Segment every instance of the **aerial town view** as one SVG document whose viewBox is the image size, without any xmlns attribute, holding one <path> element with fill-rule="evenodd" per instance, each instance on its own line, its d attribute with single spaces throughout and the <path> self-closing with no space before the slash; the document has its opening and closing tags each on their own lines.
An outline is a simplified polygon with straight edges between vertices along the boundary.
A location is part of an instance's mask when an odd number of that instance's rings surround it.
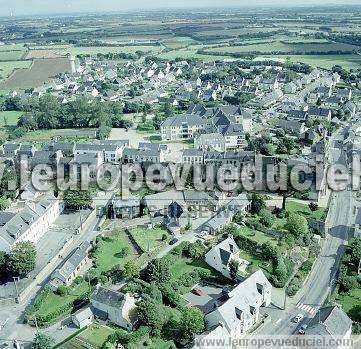
<svg viewBox="0 0 361 349">
<path fill-rule="evenodd" d="M 33 349 L 164 349 L 187 348 L 211 349 L 252 348 L 361 348 L 361 0 L 293 0 L 254 0 L 149 1 L 83 0 L 0 0 L 0 348 Z"/>
</svg>

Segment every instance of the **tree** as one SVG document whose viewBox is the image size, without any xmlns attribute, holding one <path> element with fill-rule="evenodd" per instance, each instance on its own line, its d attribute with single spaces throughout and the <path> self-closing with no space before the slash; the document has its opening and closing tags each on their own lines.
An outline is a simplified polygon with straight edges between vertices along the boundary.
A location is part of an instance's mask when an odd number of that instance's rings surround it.
<svg viewBox="0 0 361 349">
<path fill-rule="evenodd" d="M 50 349 L 52 348 L 54 344 L 54 339 L 49 336 L 46 335 L 39 332 L 39 333 L 36 334 L 31 348 L 34 349 Z"/>
<path fill-rule="evenodd" d="M 0 211 L 2 211 L 6 209 L 10 206 L 9 200 L 8 199 L 4 197 L 0 197 Z"/>
<path fill-rule="evenodd" d="M 65 205 L 66 208 L 75 210 L 79 209 L 83 207 L 87 207 L 91 206 L 92 200 L 92 195 L 91 191 L 79 190 L 81 189 L 73 190 L 69 189 L 64 192 L 64 196 L 63 198 Z"/>
<path fill-rule="evenodd" d="M 170 281 L 171 275 L 170 270 L 168 262 L 164 259 L 155 259 L 150 262 L 149 262 L 147 266 L 142 272 L 142 276 L 146 281 L 150 282 L 154 282 L 158 284 L 166 283 Z"/>
<path fill-rule="evenodd" d="M 137 310 L 139 320 L 145 325 L 150 327 L 152 334 L 155 336 L 159 335 L 163 326 L 165 322 L 164 312 L 160 306 L 148 300 L 144 300 L 139 303 Z"/>
<path fill-rule="evenodd" d="M 344 293 L 347 293 L 353 289 L 355 289 L 359 287 L 359 283 L 357 279 L 357 276 L 353 276 L 347 275 L 346 276 L 342 276 L 339 280 L 340 287 L 340 291 Z"/>
<path fill-rule="evenodd" d="M 234 280 L 236 279 L 239 267 L 239 261 L 234 259 L 230 259 L 232 260 L 229 263 L 229 267 L 230 277 Z"/>
<path fill-rule="evenodd" d="M 260 222 L 266 227 L 271 227 L 273 223 L 274 218 L 272 214 L 269 210 L 265 209 L 263 209 L 259 212 Z"/>
<path fill-rule="evenodd" d="M 20 117 L 17 124 L 18 127 L 22 127 L 29 131 L 30 130 L 36 130 L 38 127 L 37 123 L 33 115 L 29 114 L 25 114 Z"/>
<path fill-rule="evenodd" d="M 7 262 L 8 257 L 6 253 L 2 251 L 0 251 L 0 280 L 6 274 Z"/>
<path fill-rule="evenodd" d="M 287 281 L 288 275 L 287 267 L 285 263 L 284 258 L 280 256 L 281 257 L 278 257 L 276 261 L 276 265 L 275 269 L 274 274 L 277 280 L 277 286 L 279 287 L 283 287 Z"/>
<path fill-rule="evenodd" d="M 305 217 L 302 216 L 296 213 L 292 213 L 287 217 L 286 228 L 293 236 L 298 237 L 303 237 L 308 231 L 308 223 Z"/>
<path fill-rule="evenodd" d="M 135 263 L 133 260 L 130 260 L 124 264 L 124 275 L 126 276 L 135 277 L 139 275 L 139 268 Z"/>
<path fill-rule="evenodd" d="M 252 203 L 251 205 L 251 209 L 252 213 L 257 214 L 263 209 L 266 208 L 265 200 L 263 198 L 260 194 L 254 193 L 253 192 L 251 199 Z"/>
<path fill-rule="evenodd" d="M 187 343 L 193 340 L 194 336 L 203 332 L 204 328 L 204 314 L 197 308 L 192 307 L 188 308 L 183 308 L 182 313 L 180 324 L 179 322 L 180 337 L 182 341 Z"/>
<path fill-rule="evenodd" d="M 273 260 L 277 258 L 278 254 L 276 248 L 269 242 L 264 242 L 261 246 L 262 250 L 262 254 L 265 260 Z"/>
<path fill-rule="evenodd" d="M 311 211 L 313 211 L 313 212 L 318 210 L 318 208 L 319 208 L 317 203 L 312 202 L 308 205 Z"/>
<path fill-rule="evenodd" d="M 349 246 L 349 248 L 351 252 L 351 256 L 354 263 L 358 263 L 361 259 L 361 239 L 360 239 L 357 238 L 352 240 Z"/>
<path fill-rule="evenodd" d="M 18 242 L 11 251 L 9 255 L 8 266 L 9 271 L 15 275 L 25 276 L 35 268 L 36 256 L 36 251 L 34 246 L 31 242 L 25 241 L 23 242 Z"/>
</svg>

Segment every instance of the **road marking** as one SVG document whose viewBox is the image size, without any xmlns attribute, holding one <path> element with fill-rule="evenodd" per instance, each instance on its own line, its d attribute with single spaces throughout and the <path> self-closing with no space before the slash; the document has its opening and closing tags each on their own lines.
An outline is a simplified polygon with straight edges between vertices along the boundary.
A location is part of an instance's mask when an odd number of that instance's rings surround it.
<svg viewBox="0 0 361 349">
<path fill-rule="evenodd" d="M 299 302 L 300 303 L 297 303 L 296 307 L 310 314 L 310 315 L 314 315 L 318 310 L 318 307 L 314 307 L 310 305 L 304 304 L 303 304 Z"/>
<path fill-rule="evenodd" d="M 277 320 L 276 323 L 277 325 L 281 320 L 281 318 Z"/>
</svg>

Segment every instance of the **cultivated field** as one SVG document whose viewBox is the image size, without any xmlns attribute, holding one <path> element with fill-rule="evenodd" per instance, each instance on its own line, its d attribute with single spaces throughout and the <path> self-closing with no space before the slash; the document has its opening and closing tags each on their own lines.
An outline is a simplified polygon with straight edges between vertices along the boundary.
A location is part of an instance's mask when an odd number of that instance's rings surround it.
<svg viewBox="0 0 361 349">
<path fill-rule="evenodd" d="M 59 73 L 68 71 L 70 68 L 69 63 L 67 58 L 56 58 L 54 59 L 39 59 L 35 60 L 30 69 L 24 69 L 18 70 L 6 80 L 0 84 L 0 90 L 4 90 L 22 88 L 28 88 L 37 87 L 42 85 L 46 82 L 55 77 Z"/>
<path fill-rule="evenodd" d="M 17 69 L 24 69 L 29 68 L 32 62 L 32 61 L 23 60 L 21 61 L 8 61 L 0 62 L 0 80 L 3 79 L 5 79 L 10 76 L 13 71 Z"/>
</svg>

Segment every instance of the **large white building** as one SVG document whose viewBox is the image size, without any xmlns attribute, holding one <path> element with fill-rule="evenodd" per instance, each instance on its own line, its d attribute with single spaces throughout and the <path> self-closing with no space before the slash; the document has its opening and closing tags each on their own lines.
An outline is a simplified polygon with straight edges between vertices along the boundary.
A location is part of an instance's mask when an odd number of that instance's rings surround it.
<svg viewBox="0 0 361 349">
<path fill-rule="evenodd" d="M 0 212 L 0 250 L 9 253 L 15 244 L 19 242 L 28 241 L 35 244 L 46 232 L 58 217 L 63 210 L 63 203 L 57 198 L 53 194 L 47 193 L 46 196 L 37 202 L 27 202 L 24 208 L 17 213 L 9 212 Z"/>
<path fill-rule="evenodd" d="M 230 291 L 226 301 L 218 306 L 211 312 L 205 316 L 207 328 L 213 331 L 219 331 L 218 327 L 222 326 L 232 339 L 242 337 L 254 325 L 260 320 L 260 308 L 263 306 L 269 306 L 271 302 L 272 286 L 260 269 Z"/>
</svg>

